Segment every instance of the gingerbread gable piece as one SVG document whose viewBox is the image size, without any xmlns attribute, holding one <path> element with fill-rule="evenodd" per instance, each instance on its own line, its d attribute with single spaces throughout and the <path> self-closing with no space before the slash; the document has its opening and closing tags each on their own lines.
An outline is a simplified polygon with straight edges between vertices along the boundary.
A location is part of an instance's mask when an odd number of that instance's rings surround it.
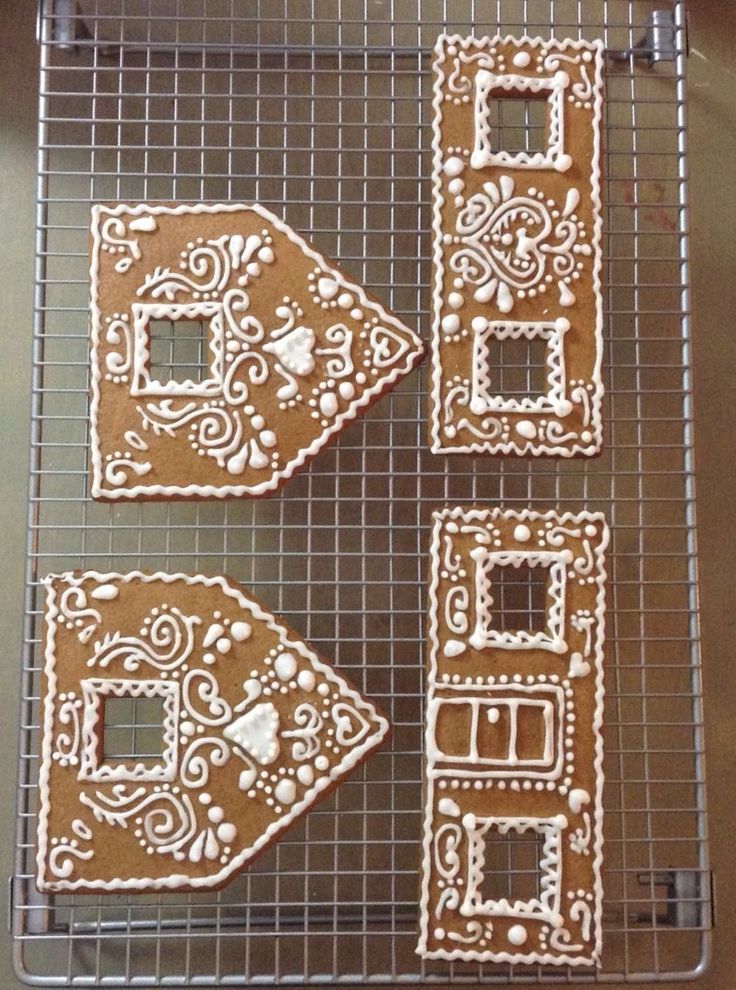
<svg viewBox="0 0 736 990">
<path fill-rule="evenodd" d="M 92 495 L 104 499 L 257 496 L 272 492 L 317 453 L 326 442 L 411 370 L 424 353 L 418 337 L 279 219 L 258 205 L 197 205 L 93 207 L 91 250 L 91 429 Z"/>
<path fill-rule="evenodd" d="M 46 638 L 43 684 L 43 728 L 37 863 L 41 891 L 140 891 L 219 887 L 244 866 L 381 743 L 389 729 L 386 719 L 281 623 L 226 578 L 161 574 L 101 574 L 90 572 L 47 577 Z M 128 705 L 128 714 L 110 719 L 113 703 Z"/>
</svg>

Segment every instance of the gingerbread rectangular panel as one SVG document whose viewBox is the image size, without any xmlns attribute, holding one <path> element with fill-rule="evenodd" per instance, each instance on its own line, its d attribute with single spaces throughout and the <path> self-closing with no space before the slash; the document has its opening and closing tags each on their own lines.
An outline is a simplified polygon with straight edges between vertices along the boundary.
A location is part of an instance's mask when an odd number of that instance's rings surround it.
<svg viewBox="0 0 736 990">
<path fill-rule="evenodd" d="M 493 39 L 442 35 L 437 41 L 434 68 L 433 204 L 434 256 L 431 418 L 431 447 L 438 453 L 592 456 L 600 451 L 602 394 L 601 187 L 602 42 L 499 37 Z"/>
<path fill-rule="evenodd" d="M 93 497 L 103 499 L 258 496 L 275 491 L 331 439 L 412 369 L 424 352 L 416 335 L 288 226 L 258 204 L 125 205 L 93 207 L 90 272 L 92 329 L 90 430 Z"/>
<path fill-rule="evenodd" d="M 426 788 L 419 954 L 427 958 L 497 962 L 584 965 L 599 964 L 601 948 L 602 770 L 603 659 L 606 523 L 600 514 L 453 508 L 435 513 L 431 557 L 428 693 L 425 745 Z"/>
</svg>

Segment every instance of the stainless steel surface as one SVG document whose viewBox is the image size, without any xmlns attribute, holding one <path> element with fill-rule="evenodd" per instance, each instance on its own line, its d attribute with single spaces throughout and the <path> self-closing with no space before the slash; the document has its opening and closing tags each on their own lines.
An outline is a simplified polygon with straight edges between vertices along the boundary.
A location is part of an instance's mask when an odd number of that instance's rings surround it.
<svg viewBox="0 0 736 990">
<path fill-rule="evenodd" d="M 49 0 L 41 14 L 41 116 L 32 449 L 17 858 L 12 914 L 17 965 L 29 981 L 59 985 L 233 985 L 284 982 L 406 983 L 566 980 L 567 971 L 435 963 L 423 966 L 414 954 L 419 849 L 424 591 L 429 514 L 437 504 L 477 502 L 604 510 L 613 528 L 607 647 L 604 957 L 600 974 L 574 974 L 574 980 L 654 980 L 693 976 L 701 969 L 709 951 L 710 890 L 704 810 L 691 436 L 684 117 L 684 8 L 674 2 L 675 60 L 650 66 L 634 57 L 654 5 L 630 0 L 499 0 L 495 2 L 274 0 L 244 7 L 231 0 L 85 2 L 71 34 L 57 30 Z M 430 50 L 441 29 L 597 37 L 629 60 L 608 62 L 605 188 L 605 451 L 589 462 L 431 456 L 426 441 L 426 368 L 415 374 L 274 498 L 258 502 L 105 506 L 89 501 L 87 475 L 87 231 L 90 202 L 103 200 L 258 199 L 314 240 L 426 335 L 428 329 Z M 37 579 L 55 568 L 116 566 L 228 572 L 284 616 L 385 709 L 394 724 L 393 742 L 230 886 L 217 895 L 39 898 L 33 885 L 41 621 Z"/>
</svg>

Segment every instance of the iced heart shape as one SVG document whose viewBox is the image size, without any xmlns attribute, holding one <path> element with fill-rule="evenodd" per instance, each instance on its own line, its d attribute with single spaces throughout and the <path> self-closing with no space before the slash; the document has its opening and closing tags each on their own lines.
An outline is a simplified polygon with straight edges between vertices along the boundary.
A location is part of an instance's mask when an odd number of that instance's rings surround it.
<svg viewBox="0 0 736 990">
<path fill-rule="evenodd" d="M 383 368 L 395 363 L 408 351 L 409 345 L 405 340 L 388 328 L 379 325 L 371 330 L 370 343 L 373 354 L 373 361 L 376 367 Z"/>
<path fill-rule="evenodd" d="M 234 721 L 223 730 L 223 735 L 262 765 L 269 765 L 276 760 L 280 749 L 278 737 L 279 723 L 278 712 L 270 701 L 257 705 Z"/>
<path fill-rule="evenodd" d="M 263 349 L 267 352 L 273 354 L 285 370 L 300 376 L 304 376 L 310 374 L 314 368 L 315 362 L 312 353 L 315 342 L 315 333 L 310 327 L 299 326 L 294 328 L 284 335 L 265 344 Z"/>
<path fill-rule="evenodd" d="M 568 675 L 571 678 L 582 677 L 587 676 L 591 668 L 589 663 L 583 659 L 582 655 L 578 652 L 574 652 L 570 657 L 570 661 Z"/>
<path fill-rule="evenodd" d="M 366 719 L 352 706 L 342 702 L 335 705 L 332 713 L 336 726 L 335 741 L 342 746 L 352 746 L 361 740 L 366 734 L 370 727 Z"/>
</svg>

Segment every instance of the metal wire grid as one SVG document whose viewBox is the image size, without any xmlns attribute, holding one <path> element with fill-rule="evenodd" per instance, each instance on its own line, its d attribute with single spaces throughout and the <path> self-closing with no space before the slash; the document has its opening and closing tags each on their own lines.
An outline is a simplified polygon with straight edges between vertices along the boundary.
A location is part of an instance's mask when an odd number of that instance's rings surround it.
<svg viewBox="0 0 736 990">
<path fill-rule="evenodd" d="M 417 920 L 426 561 L 430 512 L 436 505 L 469 503 L 604 510 L 612 526 L 607 652 L 604 955 L 600 973 L 575 973 L 575 980 L 654 980 L 695 975 L 707 962 L 711 905 L 705 829 L 694 551 L 684 137 L 685 11 L 673 2 L 673 59 L 650 68 L 635 55 L 653 6 L 638 0 L 264 0 L 244 6 L 232 0 L 83 0 L 81 13 L 66 20 L 45 0 L 41 10 L 40 165 L 30 504 L 17 855 L 12 911 L 17 968 L 28 982 L 58 985 L 225 985 L 291 983 L 529 982 L 572 978 L 566 970 L 420 962 L 414 953 Z M 434 456 L 427 449 L 426 369 L 414 374 L 272 499 L 218 504 L 97 505 L 89 499 L 87 466 L 88 224 L 91 201 L 257 199 L 302 231 L 424 333 L 428 330 L 430 234 L 430 51 L 442 30 L 603 37 L 608 48 L 605 217 L 605 450 L 599 459 L 567 461 Z M 232 575 L 283 615 L 387 712 L 394 726 L 393 741 L 220 894 L 40 898 L 33 885 L 41 650 L 39 576 L 70 567 L 178 569 Z"/>
</svg>

